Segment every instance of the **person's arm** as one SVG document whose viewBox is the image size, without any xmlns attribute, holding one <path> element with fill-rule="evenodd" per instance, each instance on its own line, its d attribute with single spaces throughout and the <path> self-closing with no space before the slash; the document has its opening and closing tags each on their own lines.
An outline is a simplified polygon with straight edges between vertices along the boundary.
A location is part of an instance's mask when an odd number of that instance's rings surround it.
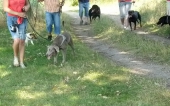
<svg viewBox="0 0 170 106">
<path fill-rule="evenodd" d="M 25 17 L 26 16 L 25 12 L 17 12 L 12 10 L 8 7 L 9 3 L 9 0 L 3 0 L 3 10 L 8 13 L 19 16 L 20 17 Z"/>
<path fill-rule="evenodd" d="M 23 8 L 23 9 L 26 13 L 28 11 L 30 7 L 30 3 L 29 0 L 26 0 L 26 4 Z"/>
</svg>

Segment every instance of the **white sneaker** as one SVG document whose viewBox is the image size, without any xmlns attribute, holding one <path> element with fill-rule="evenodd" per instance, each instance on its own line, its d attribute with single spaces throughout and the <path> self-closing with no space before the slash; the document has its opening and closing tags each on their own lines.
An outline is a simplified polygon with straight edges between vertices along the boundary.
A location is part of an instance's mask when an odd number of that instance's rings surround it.
<svg viewBox="0 0 170 106">
<path fill-rule="evenodd" d="M 126 30 L 132 30 L 128 27 L 123 28 Z"/>
<path fill-rule="evenodd" d="M 20 66 L 19 65 L 19 62 L 17 57 L 14 57 L 13 65 L 16 67 Z"/>
<path fill-rule="evenodd" d="M 21 62 L 20 67 L 24 69 L 25 68 L 27 67 L 22 63 Z"/>
</svg>

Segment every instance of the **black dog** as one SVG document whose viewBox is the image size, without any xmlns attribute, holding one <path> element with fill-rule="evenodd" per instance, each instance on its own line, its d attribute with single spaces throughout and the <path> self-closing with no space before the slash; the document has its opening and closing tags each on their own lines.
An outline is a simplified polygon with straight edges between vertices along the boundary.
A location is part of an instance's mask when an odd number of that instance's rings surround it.
<svg viewBox="0 0 170 106">
<path fill-rule="evenodd" d="M 93 5 L 91 9 L 89 10 L 89 14 L 90 22 L 91 24 L 92 18 L 94 20 L 98 17 L 100 20 L 100 13 L 101 15 L 100 7 L 97 5 Z"/>
<path fill-rule="evenodd" d="M 140 23 L 140 27 L 142 27 L 141 22 L 141 16 L 139 12 L 137 11 L 132 10 L 128 11 L 128 21 L 132 32 L 132 27 L 131 22 L 135 23 L 134 24 L 134 30 L 136 30 L 136 22 Z"/>
<path fill-rule="evenodd" d="M 157 23 L 157 25 L 161 25 L 162 26 L 166 24 L 169 24 L 170 26 L 170 16 L 166 15 L 167 16 L 162 16 Z"/>
</svg>

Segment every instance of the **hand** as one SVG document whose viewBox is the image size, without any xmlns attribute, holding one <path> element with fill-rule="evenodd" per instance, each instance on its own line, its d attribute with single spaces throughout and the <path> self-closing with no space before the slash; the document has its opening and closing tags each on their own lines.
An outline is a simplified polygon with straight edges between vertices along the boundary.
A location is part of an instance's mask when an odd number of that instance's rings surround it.
<svg viewBox="0 0 170 106">
<path fill-rule="evenodd" d="M 26 18 L 26 13 L 24 12 L 20 12 L 17 14 L 19 17 Z"/>
<path fill-rule="evenodd" d="M 65 0 L 62 0 L 62 2 L 60 2 L 60 6 L 63 6 L 65 2 Z"/>
<path fill-rule="evenodd" d="M 28 11 L 30 7 L 29 6 L 25 6 L 22 8 L 23 12 L 27 12 Z"/>
<path fill-rule="evenodd" d="M 135 1 L 132 1 L 132 3 L 135 3 Z"/>
<path fill-rule="evenodd" d="M 62 2 L 61 1 L 60 6 L 63 6 L 65 4 Z"/>
</svg>

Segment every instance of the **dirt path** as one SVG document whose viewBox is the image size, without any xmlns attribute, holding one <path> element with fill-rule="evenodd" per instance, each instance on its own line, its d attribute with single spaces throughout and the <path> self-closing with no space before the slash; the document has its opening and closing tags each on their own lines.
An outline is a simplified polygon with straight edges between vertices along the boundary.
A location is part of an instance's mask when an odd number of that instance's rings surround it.
<svg viewBox="0 0 170 106">
<path fill-rule="evenodd" d="M 79 23 L 79 17 L 77 12 L 73 12 L 65 11 L 65 13 L 71 16 L 73 20 L 72 19 L 72 23 L 71 23 L 78 38 L 80 39 L 92 49 L 97 52 L 101 53 L 104 56 L 108 58 L 122 66 L 124 66 L 130 69 L 132 73 L 136 74 L 141 75 L 147 76 L 153 78 L 160 78 L 164 80 L 167 88 L 170 88 L 170 68 L 169 66 L 156 64 L 149 62 L 145 62 L 138 60 L 130 55 L 129 53 L 122 51 L 115 47 L 107 44 L 103 42 L 99 39 L 95 39 L 90 33 L 90 26 L 88 25 L 84 25 L 80 26 Z M 160 42 L 170 44 L 169 42 L 170 42 L 169 40 L 164 38 L 152 35 L 150 35 L 146 32 L 138 30 L 137 30 L 134 32 L 144 36 L 145 36 L 151 39 L 153 39 L 157 41 L 162 41 Z M 104 14 L 106 15 L 115 21 L 117 25 L 120 25 L 120 22 L 119 17 L 117 11 L 113 11 L 113 13 L 111 14 L 106 13 L 108 12 L 102 11 L 103 16 Z M 101 10 L 105 10 L 103 9 L 101 8 Z M 107 8 L 104 9 L 108 10 Z"/>
</svg>

